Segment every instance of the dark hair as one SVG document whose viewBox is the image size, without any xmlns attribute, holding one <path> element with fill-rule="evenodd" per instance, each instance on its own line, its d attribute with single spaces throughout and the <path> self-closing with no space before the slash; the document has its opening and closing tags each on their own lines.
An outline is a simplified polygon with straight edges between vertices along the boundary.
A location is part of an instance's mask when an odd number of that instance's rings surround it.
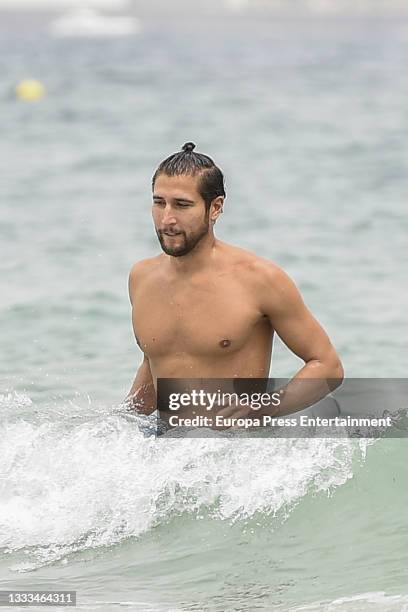
<svg viewBox="0 0 408 612">
<path fill-rule="evenodd" d="M 206 155 L 194 152 L 195 144 L 191 142 L 183 144 L 182 151 L 173 154 L 160 163 L 152 178 L 152 188 L 154 188 L 155 182 L 158 175 L 163 174 L 170 176 L 176 176 L 185 174 L 194 176 L 198 174 L 200 178 L 198 185 L 198 190 L 205 203 L 208 210 L 212 201 L 219 196 L 226 196 L 223 172 L 217 167 L 212 159 Z"/>
</svg>

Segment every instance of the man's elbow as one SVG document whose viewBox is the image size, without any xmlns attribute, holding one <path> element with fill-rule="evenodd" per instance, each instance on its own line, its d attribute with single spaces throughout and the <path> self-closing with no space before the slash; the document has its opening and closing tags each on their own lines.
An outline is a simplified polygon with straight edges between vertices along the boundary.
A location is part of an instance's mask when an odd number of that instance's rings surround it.
<svg viewBox="0 0 408 612">
<path fill-rule="evenodd" d="M 331 384 L 331 391 L 339 387 L 342 383 L 344 379 L 344 369 L 341 361 L 339 357 L 336 353 L 331 360 L 330 366 L 330 370 L 328 378 L 330 378 Z"/>
</svg>

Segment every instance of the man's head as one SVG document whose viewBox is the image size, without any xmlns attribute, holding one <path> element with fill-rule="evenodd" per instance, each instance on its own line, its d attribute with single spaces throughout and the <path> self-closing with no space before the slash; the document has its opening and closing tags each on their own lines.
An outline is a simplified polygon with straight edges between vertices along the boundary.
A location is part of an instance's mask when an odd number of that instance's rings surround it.
<svg viewBox="0 0 408 612">
<path fill-rule="evenodd" d="M 181 152 L 173 154 L 162 162 L 157 169 L 152 179 L 153 199 L 153 216 L 156 232 L 163 250 L 167 254 L 178 257 L 188 253 L 208 234 L 222 210 L 225 195 L 224 178 L 221 171 L 208 156 L 194 152 L 195 144 L 186 142 Z"/>
</svg>

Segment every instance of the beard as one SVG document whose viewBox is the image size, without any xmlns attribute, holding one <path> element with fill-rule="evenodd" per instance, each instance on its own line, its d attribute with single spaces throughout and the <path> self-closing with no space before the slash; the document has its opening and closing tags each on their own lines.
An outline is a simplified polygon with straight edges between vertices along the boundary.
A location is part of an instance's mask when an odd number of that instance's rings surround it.
<svg viewBox="0 0 408 612">
<path fill-rule="evenodd" d="M 162 249 L 166 254 L 175 257 L 180 257 L 186 255 L 192 251 L 197 245 L 209 232 L 208 220 L 206 219 L 197 231 L 188 235 L 183 231 L 178 231 L 173 234 L 178 237 L 176 239 L 178 243 L 177 246 L 172 246 L 165 242 L 169 238 L 163 230 L 156 230 L 157 235 Z"/>
</svg>

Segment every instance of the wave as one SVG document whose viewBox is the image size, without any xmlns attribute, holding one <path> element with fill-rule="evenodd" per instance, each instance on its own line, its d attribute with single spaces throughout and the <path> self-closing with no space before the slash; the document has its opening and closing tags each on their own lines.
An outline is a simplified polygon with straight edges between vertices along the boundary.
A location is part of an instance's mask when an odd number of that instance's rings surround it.
<svg viewBox="0 0 408 612">
<path fill-rule="evenodd" d="M 363 459 L 367 442 L 344 439 L 262 439 L 194 438 L 186 439 L 146 436 L 146 421 L 137 417 L 130 419 L 118 408 L 94 405 L 90 400 L 84 407 L 73 403 L 41 407 L 36 406 L 27 395 L 11 392 L 0 397 L 3 418 L 0 425 L 1 478 L 0 483 L 0 547 L 7 553 L 26 548 L 30 560 L 18 567 L 22 571 L 61 559 L 68 554 L 92 548 L 117 544 L 129 538 L 138 537 L 155 527 L 185 513 L 198 518 L 208 517 L 229 522 L 245 521 L 259 515 L 285 519 L 304 497 L 321 492 L 329 494 L 353 477 L 353 461 L 356 456 Z"/>
</svg>

